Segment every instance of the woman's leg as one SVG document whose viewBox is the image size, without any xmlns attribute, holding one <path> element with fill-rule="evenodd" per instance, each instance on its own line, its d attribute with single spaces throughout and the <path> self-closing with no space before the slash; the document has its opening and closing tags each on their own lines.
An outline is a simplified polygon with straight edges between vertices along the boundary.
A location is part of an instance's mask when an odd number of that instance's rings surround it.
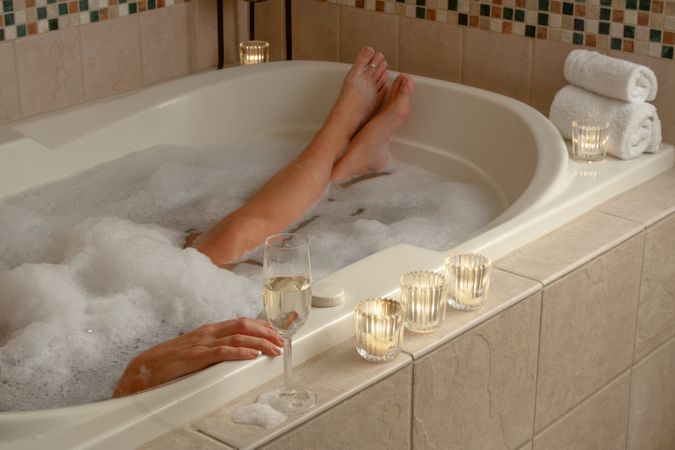
<svg viewBox="0 0 675 450">
<path fill-rule="evenodd" d="M 387 91 L 387 64 L 382 55 L 367 46 L 359 54 L 352 68 L 345 79 L 342 90 L 326 121 L 307 148 L 292 162 L 274 176 L 243 206 L 230 214 L 209 230 L 195 239 L 191 245 L 211 258 L 215 264 L 224 267 L 259 245 L 269 235 L 281 232 L 311 208 L 323 194 L 331 181 L 337 179 L 333 166 L 341 167 L 339 174 L 344 178 L 361 173 L 364 167 L 376 166 L 378 162 L 367 162 L 376 153 L 362 152 L 351 149 L 350 139 L 360 143 L 358 148 L 363 148 L 368 141 L 357 137 L 370 129 L 369 135 L 376 131 L 381 134 L 380 127 L 370 127 L 366 123 L 382 103 Z M 377 117 L 390 110 L 393 101 L 391 96 L 384 105 L 390 105 L 378 112 Z M 388 126 L 390 137 L 394 128 Z"/>
</svg>

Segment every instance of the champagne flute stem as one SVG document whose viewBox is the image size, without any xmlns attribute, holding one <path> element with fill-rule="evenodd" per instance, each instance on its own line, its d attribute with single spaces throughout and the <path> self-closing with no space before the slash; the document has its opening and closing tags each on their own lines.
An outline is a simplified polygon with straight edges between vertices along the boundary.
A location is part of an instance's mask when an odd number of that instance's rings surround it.
<svg viewBox="0 0 675 450">
<path fill-rule="evenodd" d="M 284 356 L 284 394 L 289 395 L 293 395 L 295 392 L 292 385 L 292 346 L 291 344 L 292 336 L 287 336 L 289 337 L 284 337 L 284 350 L 283 348 Z"/>
</svg>

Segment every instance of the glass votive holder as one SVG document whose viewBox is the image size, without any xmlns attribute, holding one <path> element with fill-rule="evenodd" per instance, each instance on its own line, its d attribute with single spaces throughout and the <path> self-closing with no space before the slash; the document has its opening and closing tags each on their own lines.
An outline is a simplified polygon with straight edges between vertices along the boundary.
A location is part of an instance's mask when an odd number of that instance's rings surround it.
<svg viewBox="0 0 675 450">
<path fill-rule="evenodd" d="M 445 259 L 445 266 L 448 276 L 448 293 L 450 306 L 458 310 L 471 311 L 479 309 L 486 301 L 489 288 L 491 271 L 491 261 L 489 257 L 480 254 L 472 253 L 464 253 L 462 254 L 452 254 Z"/>
<path fill-rule="evenodd" d="M 401 302 L 406 309 L 405 328 L 415 333 L 427 333 L 435 331 L 440 327 L 445 317 L 447 301 L 448 284 L 446 276 L 442 274 L 433 272 L 418 271 L 407 273 L 400 278 Z"/>
<path fill-rule="evenodd" d="M 582 120 L 577 120 L 572 122 L 572 159 L 585 162 L 594 162 L 602 160 L 606 156 L 609 130 L 609 122 L 587 119 Z"/>
<path fill-rule="evenodd" d="M 365 360 L 380 362 L 392 360 L 398 356 L 403 337 L 405 313 L 405 307 L 399 302 L 386 298 L 370 298 L 362 301 L 355 306 L 356 350 Z"/>
<path fill-rule="evenodd" d="M 251 65 L 269 62 L 269 42 L 257 40 L 253 40 L 239 43 L 239 53 L 241 65 Z"/>
</svg>

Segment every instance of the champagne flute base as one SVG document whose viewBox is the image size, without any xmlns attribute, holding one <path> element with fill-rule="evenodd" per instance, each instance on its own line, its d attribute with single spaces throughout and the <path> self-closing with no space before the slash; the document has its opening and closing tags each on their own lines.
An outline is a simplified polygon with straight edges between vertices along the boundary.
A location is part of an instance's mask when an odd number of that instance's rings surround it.
<svg viewBox="0 0 675 450">
<path fill-rule="evenodd" d="M 286 415 L 298 415 L 311 409 L 316 405 L 317 399 L 317 395 L 311 390 L 301 387 L 295 386 L 292 393 L 286 393 L 285 386 L 279 386 L 269 391 L 263 393 L 259 395 L 257 402 L 269 405 L 276 410 Z"/>
</svg>

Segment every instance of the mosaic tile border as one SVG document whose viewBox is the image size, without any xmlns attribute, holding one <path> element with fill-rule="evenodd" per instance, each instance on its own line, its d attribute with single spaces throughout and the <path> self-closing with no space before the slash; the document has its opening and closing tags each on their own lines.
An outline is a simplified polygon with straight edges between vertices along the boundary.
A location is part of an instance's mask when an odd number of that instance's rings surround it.
<svg viewBox="0 0 675 450">
<path fill-rule="evenodd" d="M 327 2 L 404 16 L 528 37 L 607 50 L 611 49 L 632 53 L 673 60 L 675 44 L 675 1 L 651 0 L 325 0 Z"/>
<path fill-rule="evenodd" d="M 0 0 L 0 41 L 12 40 L 28 36 L 110 19 L 140 13 L 146 11 L 187 2 L 190 0 Z"/>
</svg>

